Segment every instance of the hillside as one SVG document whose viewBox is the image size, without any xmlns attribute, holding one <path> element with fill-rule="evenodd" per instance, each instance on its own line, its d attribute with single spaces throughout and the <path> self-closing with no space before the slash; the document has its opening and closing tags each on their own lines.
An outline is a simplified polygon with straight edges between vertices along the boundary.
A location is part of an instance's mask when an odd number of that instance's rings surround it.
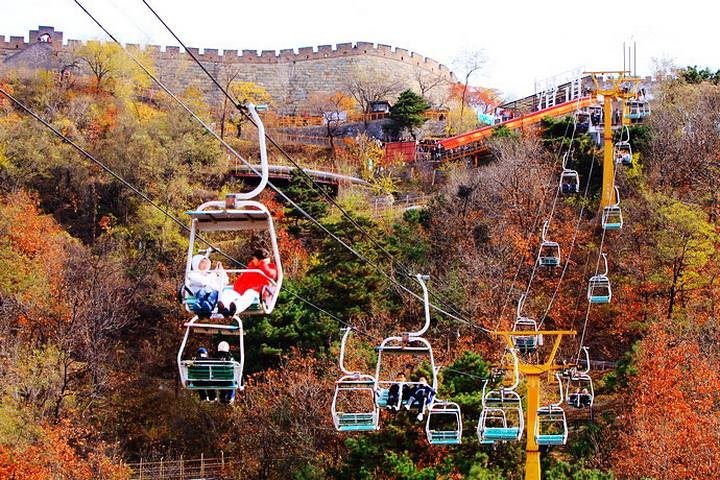
<svg viewBox="0 0 720 480">
<path fill-rule="evenodd" d="M 594 366 L 606 361 L 602 370 L 590 369 L 596 393 L 592 410 L 568 408 L 569 442 L 542 452 L 544 479 L 688 479 L 713 477 L 720 459 L 720 364 L 718 304 L 718 196 L 715 179 L 720 143 L 720 87 L 710 82 L 669 79 L 658 88 L 647 123 L 628 129 L 634 155 L 631 167 L 618 166 L 615 182 L 621 194 L 623 229 L 602 230 L 599 215 L 601 152 L 587 135 L 573 135 L 573 118 L 547 121 L 526 135 L 502 131 L 489 141 L 493 159 L 476 168 L 445 163 L 440 184 L 419 175 L 394 180 L 368 167 L 368 158 L 383 161 L 373 141 L 354 140 L 337 149 L 294 149 L 291 156 L 303 165 L 322 163 L 370 180 L 378 190 L 422 191 L 432 196 L 424 208 L 375 212 L 364 189 L 346 187 L 332 203 L 296 174 L 283 192 L 311 218 L 267 187 L 259 198 L 273 214 L 285 277 L 276 308 L 271 315 L 244 317 L 245 387 L 232 405 L 204 401 L 180 384 L 176 360 L 189 314 L 175 298 L 185 272 L 188 244 L 186 211 L 247 187 L 226 172 L 236 159 L 167 95 L 148 97 L 139 73 L 130 68 L 101 82 L 91 77 L 66 78 L 45 72 L 11 72 L 0 79 L 0 149 L 0 379 L 0 479 L 129 479 L 139 463 L 208 457 L 228 459 L 216 478 L 370 479 L 523 479 L 525 441 L 480 445 L 476 434 L 485 380 L 491 378 L 492 365 L 508 361 L 503 340 L 489 331 L 512 329 L 520 296 L 526 294 L 521 314 L 542 323 L 542 329 L 576 330 L 557 351 L 557 363 L 574 364 L 586 345 Z M 428 446 L 423 423 L 405 412 L 382 411 L 379 432 L 337 433 L 331 415 L 342 327 L 354 326 L 345 358 L 346 367 L 374 375 L 378 344 L 386 337 L 420 329 L 424 319 L 416 273 L 427 274 L 432 308 L 427 338 L 440 368 L 437 395 L 460 405 L 465 428 L 461 446 Z M 225 263 L 245 261 L 261 238 L 239 234 L 220 238 Z M 600 253 L 607 253 L 612 302 L 587 304 L 588 278 L 603 270 Z M 216 131 L 225 118 L 190 87 L 179 97 Z M 547 237 L 561 246 L 561 268 L 537 267 L 542 222 L 548 222 Z M 247 124 L 225 140 L 249 159 L 259 156 L 254 126 Z M 582 189 L 575 195 L 560 195 L 558 185 L 563 155 L 573 150 L 568 166 L 579 173 Z M 12 102 L 11 95 L 92 156 L 95 163 Z M 558 402 L 557 387 L 542 380 L 542 404 Z M 411 371 L 412 381 L 433 374 L 427 361 Z M 403 356 L 388 368 L 393 377 L 408 367 Z M 270 162 L 286 161 L 281 150 L 270 148 Z M 517 391 L 524 395 L 528 387 L 523 378 Z"/>
</svg>

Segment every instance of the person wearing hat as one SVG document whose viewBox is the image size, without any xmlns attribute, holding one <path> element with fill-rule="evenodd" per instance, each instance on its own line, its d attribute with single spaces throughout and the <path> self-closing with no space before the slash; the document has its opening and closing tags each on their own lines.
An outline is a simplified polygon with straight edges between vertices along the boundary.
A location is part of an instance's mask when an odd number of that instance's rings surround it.
<svg viewBox="0 0 720 480">
<path fill-rule="evenodd" d="M 199 396 L 201 400 L 211 402 L 216 400 L 216 393 L 214 389 L 199 389 L 197 391 Z M 204 360 L 210 360 L 208 353 L 208 350 L 202 346 L 197 349 L 196 354 L 194 360 L 201 362 Z M 202 381 L 196 381 L 197 384 Z"/>
<path fill-rule="evenodd" d="M 227 341 L 220 341 L 217 347 L 217 358 L 222 361 L 233 362 L 234 360 L 232 356 L 229 351 L 229 345 Z M 235 400 L 235 392 L 234 388 L 229 390 L 222 390 L 218 392 L 218 396 L 221 403 L 230 404 Z"/>
<path fill-rule="evenodd" d="M 220 262 L 216 262 L 216 268 L 211 271 L 211 261 L 206 255 L 198 254 L 193 256 L 191 263 L 191 269 L 186 278 L 186 286 L 191 293 L 197 300 L 190 306 L 193 311 L 202 317 L 209 317 L 216 305 L 218 299 L 219 293 L 229 281 L 228 276 Z"/>
</svg>

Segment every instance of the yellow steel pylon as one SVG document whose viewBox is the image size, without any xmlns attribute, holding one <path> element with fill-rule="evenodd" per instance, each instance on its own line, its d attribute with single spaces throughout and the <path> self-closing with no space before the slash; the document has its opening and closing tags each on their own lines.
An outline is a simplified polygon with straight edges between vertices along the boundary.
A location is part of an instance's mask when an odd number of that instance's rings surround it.
<svg viewBox="0 0 720 480">
<path fill-rule="evenodd" d="M 535 434 L 537 427 L 537 412 L 540 407 L 540 376 L 549 372 L 568 368 L 564 366 L 555 365 L 554 360 L 560 345 L 563 336 L 568 335 L 574 336 L 577 332 L 570 330 L 562 330 L 542 331 L 531 330 L 527 331 L 498 331 L 492 332 L 496 335 L 503 336 L 509 349 L 514 347 L 512 337 L 527 337 L 534 336 L 555 337 L 551 351 L 543 363 L 527 363 L 523 361 L 518 361 L 518 369 L 526 378 L 527 397 L 526 428 L 526 457 L 525 480 L 541 480 L 540 457 L 539 447 L 535 438 Z"/>
</svg>

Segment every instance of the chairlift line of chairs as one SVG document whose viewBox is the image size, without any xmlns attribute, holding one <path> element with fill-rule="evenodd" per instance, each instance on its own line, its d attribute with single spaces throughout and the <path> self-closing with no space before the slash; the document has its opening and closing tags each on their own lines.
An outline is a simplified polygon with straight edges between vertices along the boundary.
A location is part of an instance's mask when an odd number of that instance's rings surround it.
<svg viewBox="0 0 720 480">
<path fill-rule="evenodd" d="M 177 356 L 177 361 L 183 387 L 190 389 L 243 390 L 242 376 L 245 357 L 241 316 L 270 314 L 275 307 L 283 280 L 282 263 L 271 213 L 265 205 L 253 199 L 263 191 L 268 181 L 269 173 L 264 126 L 255 109 L 264 109 L 247 103 L 247 110 L 257 125 L 260 151 L 260 180 L 257 186 L 249 192 L 228 194 L 224 200 L 205 202 L 194 210 L 186 212 L 191 219 L 185 276 L 185 283 L 181 289 L 180 296 L 186 310 L 195 315 L 186 325 L 186 331 Z M 236 274 L 254 273 L 265 277 L 268 284 L 248 308 L 225 316 L 216 306 L 212 309 L 199 309 L 199 300 L 189 288 L 187 277 L 191 270 L 199 234 L 212 234 L 219 232 L 229 234 L 235 232 L 241 237 L 260 232 L 266 234 L 269 239 L 272 260 L 276 266 L 277 276 L 273 280 L 260 270 L 244 268 L 224 268 L 225 273 Z M 236 336 L 237 350 L 232 353 L 238 360 L 188 359 L 185 350 L 191 333 L 203 333 L 209 335 L 231 335 Z M 200 317 L 209 318 L 208 323 L 199 323 Z M 232 285 L 226 285 L 223 290 L 232 290 Z M 212 248 L 207 248 L 204 255 L 208 256 Z"/>
</svg>

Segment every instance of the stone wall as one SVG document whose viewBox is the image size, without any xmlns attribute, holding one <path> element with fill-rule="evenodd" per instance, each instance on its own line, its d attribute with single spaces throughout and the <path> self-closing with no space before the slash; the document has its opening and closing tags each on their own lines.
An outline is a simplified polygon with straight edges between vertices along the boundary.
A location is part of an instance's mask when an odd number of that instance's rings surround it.
<svg viewBox="0 0 720 480">
<path fill-rule="evenodd" d="M 364 76 L 383 82 L 394 82 L 402 89 L 411 88 L 419 93 L 418 78 L 442 78 L 448 84 L 434 88 L 428 95 L 435 104 L 440 104 L 447 91 L 447 85 L 456 78 L 444 65 L 414 52 L 385 45 L 364 42 L 331 45 L 274 51 L 228 50 L 188 48 L 221 83 L 235 74 L 237 80 L 257 83 L 269 91 L 275 103 L 291 110 L 302 111 L 305 100 L 313 93 L 330 93 L 347 90 L 348 79 Z M 152 53 L 159 78 L 175 92 L 192 85 L 201 89 L 212 103 L 220 101 L 221 95 L 209 79 L 193 61 L 188 54 L 177 47 L 163 47 L 148 44 L 143 49 Z M 45 48 L 52 46 L 55 68 L 60 68 L 72 58 L 73 51 L 81 42 L 72 39 L 63 44 L 63 34 L 48 25 L 29 32 L 29 42 L 25 42 L 23 37 L 12 36 L 8 39 L 0 36 L 0 60 L 7 65 L 19 63 L 23 52 L 31 50 L 34 44 L 45 43 Z"/>
</svg>

